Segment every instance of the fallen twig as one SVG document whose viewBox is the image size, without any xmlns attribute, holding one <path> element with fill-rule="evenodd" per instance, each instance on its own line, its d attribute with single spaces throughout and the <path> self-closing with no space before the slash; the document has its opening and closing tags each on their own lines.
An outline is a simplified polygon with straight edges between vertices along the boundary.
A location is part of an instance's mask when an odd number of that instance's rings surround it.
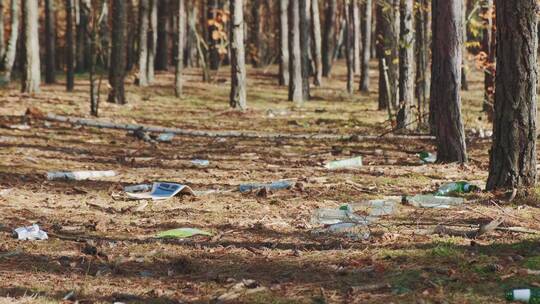
<svg viewBox="0 0 540 304">
<path fill-rule="evenodd" d="M 473 239 L 485 234 L 489 233 L 497 229 L 499 225 L 503 223 L 505 218 L 500 217 L 487 224 L 481 225 L 478 229 L 466 231 L 452 229 L 442 225 L 438 225 L 433 231 L 433 234 L 439 234 L 444 235 L 464 237 Z"/>
</svg>

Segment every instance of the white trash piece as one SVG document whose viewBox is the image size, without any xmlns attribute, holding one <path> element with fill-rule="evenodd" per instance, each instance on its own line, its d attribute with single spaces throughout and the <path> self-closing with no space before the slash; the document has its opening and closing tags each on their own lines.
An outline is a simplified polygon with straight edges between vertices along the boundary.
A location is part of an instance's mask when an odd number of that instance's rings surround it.
<svg viewBox="0 0 540 304">
<path fill-rule="evenodd" d="M 142 199 L 163 200 L 168 199 L 180 193 L 191 195 L 195 195 L 192 189 L 188 186 L 180 184 L 175 183 L 161 182 L 156 182 L 151 185 L 147 184 L 137 185 L 125 187 L 124 190 L 130 198 L 139 200 Z"/>
<path fill-rule="evenodd" d="M 49 180 L 86 180 L 99 178 L 112 177 L 116 176 L 116 172 L 111 170 L 107 171 L 63 171 L 47 172 L 46 177 Z"/>
<path fill-rule="evenodd" d="M 431 208 L 438 208 L 447 209 L 458 205 L 462 205 L 465 201 L 465 199 L 460 197 L 453 197 L 437 196 L 431 194 L 427 195 L 418 195 L 407 197 L 407 201 L 412 205 L 416 207 Z"/>
<path fill-rule="evenodd" d="M 328 162 L 325 166 L 326 169 L 337 169 L 354 168 L 358 168 L 363 166 L 362 159 L 362 157 L 358 156 L 358 157 L 347 159 Z"/>
<path fill-rule="evenodd" d="M 47 240 L 48 236 L 46 232 L 40 229 L 38 225 L 36 224 L 31 225 L 33 226 L 21 227 L 20 227 L 14 230 L 13 235 L 19 240 L 31 240 L 29 241 L 38 240 Z"/>
</svg>

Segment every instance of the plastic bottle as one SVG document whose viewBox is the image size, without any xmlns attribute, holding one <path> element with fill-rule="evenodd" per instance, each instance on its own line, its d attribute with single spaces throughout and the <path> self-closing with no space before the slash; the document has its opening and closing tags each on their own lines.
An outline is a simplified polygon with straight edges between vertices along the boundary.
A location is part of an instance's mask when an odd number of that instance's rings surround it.
<svg viewBox="0 0 540 304">
<path fill-rule="evenodd" d="M 459 197 L 455 197 L 437 196 L 430 194 L 426 195 L 421 195 L 409 196 L 405 197 L 405 201 L 416 207 L 429 208 L 450 208 L 454 206 L 463 204 L 465 202 L 464 198 Z"/>
<path fill-rule="evenodd" d="M 436 197 L 437 196 L 446 196 L 454 194 L 463 193 L 467 193 L 479 190 L 480 189 L 476 186 L 471 184 L 465 181 L 457 181 L 459 182 L 455 182 L 444 184 L 435 192 Z"/>
<path fill-rule="evenodd" d="M 536 288 L 532 288 L 534 289 L 514 289 L 506 292 L 506 299 L 509 301 L 517 301 L 532 304 L 540 304 L 540 289 Z"/>
<path fill-rule="evenodd" d="M 422 162 L 427 163 L 435 163 L 437 156 L 429 152 L 423 151 L 418 154 L 418 155 Z"/>
<path fill-rule="evenodd" d="M 362 167 L 363 165 L 362 161 L 362 157 L 357 157 L 348 159 L 333 161 L 330 162 L 325 165 L 325 168 L 330 169 L 338 169 L 351 168 L 355 168 Z"/>
<path fill-rule="evenodd" d="M 331 225 L 341 223 L 351 223 L 368 224 L 366 219 L 355 214 L 345 205 L 340 207 L 340 209 L 317 209 L 313 215 L 311 221 L 313 224 L 326 225 Z"/>
</svg>

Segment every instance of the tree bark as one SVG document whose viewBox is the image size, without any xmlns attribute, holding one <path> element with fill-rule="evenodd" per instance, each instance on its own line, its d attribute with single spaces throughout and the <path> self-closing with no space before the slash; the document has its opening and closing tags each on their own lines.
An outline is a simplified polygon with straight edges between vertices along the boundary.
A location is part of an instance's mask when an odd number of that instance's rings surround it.
<svg viewBox="0 0 540 304">
<path fill-rule="evenodd" d="M 39 18 L 38 0 L 27 0 L 23 2 L 23 31 L 24 65 L 22 81 L 22 92 L 29 93 L 40 93 L 40 69 L 39 36 L 39 30 L 38 26 Z"/>
<path fill-rule="evenodd" d="M 463 4 L 462 0 L 432 0 L 433 24 L 433 37 L 432 52 L 433 56 L 432 71 L 432 80 L 430 110 L 437 143 L 437 162 L 467 162 L 465 137 L 461 113 L 461 99 L 460 95 L 461 79 L 461 69 L 463 45 Z"/>
<path fill-rule="evenodd" d="M 324 27 L 322 47 L 322 59 L 323 63 L 322 68 L 322 73 L 324 77 L 329 77 L 331 70 L 333 62 L 333 58 L 335 41 L 335 32 L 336 14 L 337 0 L 329 0 L 325 2 L 325 10 Z"/>
<path fill-rule="evenodd" d="M 212 34 L 214 31 L 219 29 L 214 25 L 209 23 L 208 28 L 207 39 L 209 48 L 207 52 L 208 52 L 208 61 L 209 65 L 208 65 L 211 70 L 217 71 L 220 67 L 221 59 L 217 47 L 221 40 L 219 39 L 213 39 Z M 207 0 L 207 20 L 216 20 L 217 14 L 217 10 L 219 9 L 218 0 Z"/>
<path fill-rule="evenodd" d="M 261 4 L 261 0 L 252 0 L 251 7 L 251 21 L 252 19 L 251 31 L 248 30 L 250 34 L 249 40 L 250 42 L 250 51 L 251 63 L 255 69 L 260 66 L 261 38 L 260 40 L 261 33 L 260 28 L 261 18 L 260 14 Z"/>
<path fill-rule="evenodd" d="M 140 0 L 139 3 L 139 69 L 138 82 L 139 86 L 148 86 L 148 65 L 149 25 L 149 0 Z"/>
<path fill-rule="evenodd" d="M 364 10 L 363 26 L 362 27 L 363 31 L 362 54 L 361 70 L 360 75 L 361 75 L 360 84 L 360 91 L 365 93 L 369 93 L 369 85 L 370 81 L 369 76 L 369 63 L 371 56 L 371 39 L 372 11 L 373 9 L 371 0 L 366 0 L 363 6 Z"/>
<path fill-rule="evenodd" d="M 287 86 L 289 85 L 289 45 L 288 43 L 289 37 L 288 25 L 289 27 L 288 18 L 288 12 L 289 0 L 280 0 L 279 4 L 280 6 L 280 54 L 279 77 L 279 84 Z"/>
<path fill-rule="evenodd" d="M 188 32 L 185 61 L 186 66 L 193 67 L 197 66 L 197 34 L 195 30 L 197 21 L 198 9 L 197 5 L 194 1 L 190 1 L 190 7 L 188 19 Z"/>
<path fill-rule="evenodd" d="M 414 97 L 414 40 L 413 17 L 413 0 L 401 0 L 401 22 L 400 30 L 401 36 L 399 53 L 400 57 L 399 62 L 399 108 L 397 118 L 397 128 L 400 130 L 406 130 L 412 128 L 411 120 L 412 116 L 411 108 Z"/>
<path fill-rule="evenodd" d="M 186 19 L 185 0 L 178 0 L 178 4 L 177 31 L 177 53 L 176 58 L 175 81 L 175 91 L 176 97 L 180 97 L 183 92 L 183 84 L 182 73 L 184 61 L 184 44 L 186 32 Z"/>
<path fill-rule="evenodd" d="M 125 98 L 124 83 L 126 63 L 126 24 L 127 26 L 126 17 L 126 4 L 124 0 L 113 0 L 112 11 L 112 36 L 111 59 L 109 74 L 109 81 L 111 88 L 108 98 L 108 102 L 120 104 L 125 104 L 126 102 Z"/>
<path fill-rule="evenodd" d="M 289 39 L 290 61 L 289 97 L 289 100 L 294 102 L 296 105 L 301 106 L 304 101 L 302 86 L 302 64 L 300 40 L 300 20 L 299 1 L 289 1 Z"/>
<path fill-rule="evenodd" d="M 344 7 L 344 14 L 346 22 L 345 37 L 345 51 L 347 71 L 347 91 L 350 95 L 354 93 L 354 24 L 354 1 L 349 0 L 345 2 Z"/>
<path fill-rule="evenodd" d="M 77 72 L 81 73 L 88 69 L 90 56 L 89 38 L 87 33 L 89 21 L 89 17 L 91 8 L 88 0 L 75 0 L 77 7 L 76 11 L 78 14 L 76 17 L 78 21 L 76 24 L 77 33 L 76 40 L 77 38 L 76 68 Z"/>
<path fill-rule="evenodd" d="M 49 84 L 55 83 L 56 65 L 56 20 L 55 16 L 56 12 L 55 4 L 53 0 L 45 0 L 45 18 L 46 52 L 46 63 L 45 78 L 45 82 Z"/>
<path fill-rule="evenodd" d="M 361 66 L 362 62 L 361 57 L 362 57 L 361 53 L 362 35 L 362 27 L 360 13 L 361 10 L 359 0 L 353 0 L 353 23 L 352 27 L 354 32 L 353 34 L 354 40 L 353 53 L 354 63 L 353 65 L 355 74 L 361 75 Z"/>
<path fill-rule="evenodd" d="M 4 0 L 0 0 L 0 60 L 4 57 L 5 51 L 5 31 L 4 24 L 5 20 L 4 13 Z"/>
<path fill-rule="evenodd" d="M 463 22 L 463 52 L 462 61 L 461 84 L 461 89 L 465 91 L 469 90 L 468 79 L 468 69 L 467 65 L 466 56 L 468 51 L 466 45 L 468 40 L 467 21 L 467 17 L 469 13 L 469 4 L 472 3 L 471 0 L 463 0 L 464 2 L 463 9 L 464 11 L 462 15 Z"/>
<path fill-rule="evenodd" d="M 396 104 L 399 98 L 398 81 L 399 72 L 398 67 L 399 56 L 398 52 L 399 46 L 399 0 L 391 0 L 392 2 L 388 4 L 377 2 L 377 42 L 377 55 L 379 63 L 379 110 L 385 109 L 390 105 L 396 109 Z M 386 61 L 388 78 L 389 83 L 386 83 L 383 59 Z M 388 85 L 391 96 L 388 96 L 385 89 Z"/>
<path fill-rule="evenodd" d="M 244 38 L 244 25 L 243 0 L 230 0 L 230 10 L 232 14 L 231 19 L 231 69 L 231 80 L 230 107 L 243 111 L 247 109 L 246 92 L 246 74 L 245 61 Z"/>
<path fill-rule="evenodd" d="M 169 60 L 169 31 L 170 31 L 168 19 L 169 19 L 169 13 L 170 5 L 169 0 L 158 0 L 158 11 L 157 34 L 157 43 L 155 65 L 156 70 L 164 71 L 168 69 Z"/>
<path fill-rule="evenodd" d="M 429 5 L 428 0 L 417 0 L 416 23 L 415 43 L 416 57 L 416 91 L 418 115 L 418 120 L 419 126 L 423 126 L 424 122 L 424 117 L 428 111 L 428 103 L 429 81 L 428 69 L 429 65 L 429 35 L 428 37 L 429 29 Z"/>
<path fill-rule="evenodd" d="M 537 173 L 536 160 L 536 144 L 537 132 L 536 128 L 537 102 L 537 79 L 538 21 L 536 0 L 519 0 L 515 1 L 497 1 L 496 8 L 497 40 L 497 63 L 494 130 L 490 159 L 489 176 L 487 182 L 487 190 L 497 189 L 530 188 L 530 192 L 534 191 Z"/>
<path fill-rule="evenodd" d="M 321 30 L 319 8 L 319 0 L 311 0 L 312 8 L 311 7 L 312 21 L 312 25 L 313 47 L 313 51 L 315 67 L 315 71 L 314 84 L 319 87 L 322 83 L 322 51 Z"/>
<path fill-rule="evenodd" d="M 65 0 L 66 18 L 66 90 L 70 92 L 74 90 L 74 58 L 73 19 L 73 0 Z"/>
<path fill-rule="evenodd" d="M 494 115 L 493 110 L 495 87 L 495 78 L 496 70 L 495 66 L 496 50 L 494 15 L 494 0 L 487 0 L 483 9 L 484 21 L 482 48 L 486 56 L 486 60 L 484 68 L 484 97 L 483 110 L 487 113 L 488 121 L 493 122 Z"/>
<path fill-rule="evenodd" d="M 136 28 L 135 23 L 136 25 L 135 11 L 134 7 L 133 0 L 127 0 L 126 3 L 126 12 L 127 18 L 126 22 L 130 25 L 134 25 L 135 26 L 130 26 L 126 28 L 126 72 L 131 71 L 135 63 L 138 59 L 136 51 Z"/>
<path fill-rule="evenodd" d="M 148 69 L 148 83 L 150 84 L 154 83 L 155 77 L 155 69 L 157 46 L 158 32 L 157 28 L 158 28 L 158 0 L 150 0 L 149 17 L 149 27 L 148 50 L 148 63 L 147 61 Z"/>
<path fill-rule="evenodd" d="M 310 99 L 310 83 L 309 78 L 311 74 L 311 62 L 310 58 L 311 40 L 310 30 L 311 22 L 311 0 L 298 0 L 299 4 L 300 16 L 300 39 L 302 70 L 302 86 L 304 102 Z"/>
<path fill-rule="evenodd" d="M 11 0 L 10 7 L 10 13 L 11 19 L 10 26 L 12 30 L 11 31 L 4 56 L 0 59 L 0 84 L 5 83 L 9 83 L 11 80 L 11 75 L 16 56 L 17 44 L 19 33 L 19 13 L 20 7 L 19 0 Z"/>
</svg>

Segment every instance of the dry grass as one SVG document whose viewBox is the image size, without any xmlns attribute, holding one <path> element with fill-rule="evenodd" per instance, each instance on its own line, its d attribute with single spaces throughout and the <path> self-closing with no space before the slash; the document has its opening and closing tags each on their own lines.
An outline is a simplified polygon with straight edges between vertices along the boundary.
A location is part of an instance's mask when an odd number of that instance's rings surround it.
<svg viewBox="0 0 540 304">
<path fill-rule="evenodd" d="M 467 179 L 482 185 L 487 176 L 487 153 L 490 141 L 469 141 L 473 161 L 467 165 L 419 165 L 415 152 L 434 149 L 431 142 L 411 140 L 389 140 L 358 142 L 227 139 L 176 137 L 172 143 L 156 145 L 139 141 L 121 131 L 75 128 L 68 125 L 33 121 L 31 131 L 0 129 L 0 189 L 13 189 L 0 197 L 0 294 L 6 302 L 58 303 L 70 291 L 76 292 L 73 299 L 85 303 L 110 303 L 117 301 L 132 303 L 208 303 L 243 279 L 254 279 L 266 290 L 237 298 L 235 302 L 256 303 L 504 303 L 502 290 L 515 286 L 529 286 L 538 281 L 535 277 L 521 274 L 520 269 L 535 267 L 540 248 L 531 235 L 498 231 L 473 242 L 460 238 L 422 235 L 426 223 L 465 224 L 483 223 L 502 213 L 508 215 L 505 225 L 539 229 L 539 210 L 533 207 L 495 206 L 488 195 L 481 196 L 479 202 L 451 210 L 426 210 L 405 206 L 373 228 L 373 237 L 368 241 L 354 241 L 342 238 L 312 235 L 309 218 L 316 207 L 336 207 L 342 203 L 386 196 L 430 191 L 445 181 Z M 197 70 L 189 70 L 185 98 L 173 98 L 172 74 L 158 75 L 158 85 L 143 89 L 128 85 L 128 105 L 120 106 L 102 103 L 100 119 L 206 130 L 251 130 L 294 133 L 379 134 L 389 128 L 385 112 L 377 111 L 375 88 L 370 96 L 344 94 L 344 68 L 339 66 L 333 79 L 313 91 L 314 99 L 301 109 L 294 109 L 286 99 L 286 89 L 276 86 L 275 70 L 249 70 L 249 112 L 237 115 L 228 109 L 228 71 L 223 69 L 212 84 L 202 83 Z M 169 180 L 188 184 L 196 190 L 215 189 L 234 189 L 242 182 L 284 179 L 300 180 L 304 187 L 272 193 L 266 198 L 235 192 L 194 197 L 181 197 L 148 205 L 143 211 L 134 211 L 139 203 L 119 197 L 123 185 L 156 180 Z M 0 91 L 0 111 L 2 124 L 18 123 L 27 107 L 34 106 L 46 112 L 87 117 L 89 106 L 87 81 L 80 77 L 74 94 L 64 92 L 63 85 L 43 86 L 43 93 L 35 96 L 21 95 L 16 88 Z M 42 176 L 47 170 L 112 169 L 121 173 L 118 177 L 96 181 L 66 182 L 46 181 Z M 481 115 L 481 79 L 476 71 L 471 84 L 471 91 L 463 94 L 466 128 L 486 127 Z M 184 226 L 202 228 L 215 232 L 214 238 L 198 237 L 184 241 L 159 241 L 152 238 L 157 231 Z M 11 229 L 37 221 L 52 237 L 44 242 L 19 242 L 10 238 Z M 320 166 L 326 161 L 363 154 L 365 165 L 362 169 L 328 172 Z M 188 160 L 204 157 L 212 162 L 208 168 L 194 167 Z M 389 284 L 389 288 L 365 290 L 365 286 L 375 283 Z M 87 247 L 97 249 L 98 255 L 88 254 Z M 269 118 L 269 109 L 278 114 Z M 350 180 L 363 188 L 351 186 Z"/>
</svg>

